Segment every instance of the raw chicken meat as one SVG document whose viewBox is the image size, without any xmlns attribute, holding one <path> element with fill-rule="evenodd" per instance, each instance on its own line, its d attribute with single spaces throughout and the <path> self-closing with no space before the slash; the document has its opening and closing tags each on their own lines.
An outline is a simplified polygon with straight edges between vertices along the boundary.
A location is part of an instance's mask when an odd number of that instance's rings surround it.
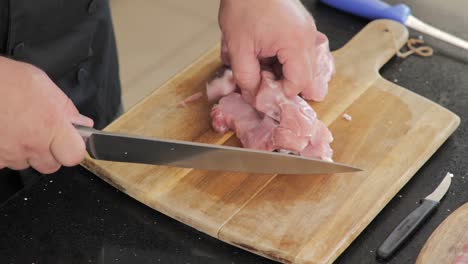
<svg viewBox="0 0 468 264">
<path fill-rule="evenodd" d="M 268 151 L 274 151 L 271 133 L 278 126 L 274 120 L 266 116 L 262 118 L 258 112 L 250 105 L 244 101 L 239 93 L 232 93 L 220 99 L 219 104 L 214 106 L 211 112 L 212 122 L 213 127 L 217 132 L 226 133 L 229 129 L 234 131 L 244 147 Z"/>
<path fill-rule="evenodd" d="M 231 69 L 226 70 L 221 77 L 214 80 L 207 85 L 208 98 L 215 100 L 221 98 L 211 111 L 212 125 L 215 130 L 220 133 L 225 133 L 229 130 L 234 131 L 244 147 L 261 150 L 271 151 L 276 150 L 282 152 L 294 154 L 331 161 L 333 153 L 330 144 L 333 140 L 332 134 L 324 124 L 317 118 L 317 114 L 304 99 L 299 96 L 289 98 L 284 94 L 281 82 L 277 80 L 275 74 L 265 66 L 261 74 L 262 78 L 260 85 L 254 92 L 242 90 L 237 87 L 233 78 Z M 318 101 L 323 100 L 327 93 L 328 87 L 328 82 L 335 70 L 332 56 L 328 48 L 328 41 L 324 34 L 319 34 L 317 41 L 317 53 L 316 72 L 313 86 L 305 90 L 301 95 L 306 98 Z"/>
<path fill-rule="evenodd" d="M 225 96 L 237 90 L 237 88 L 234 80 L 232 71 L 227 69 L 226 69 L 221 77 L 215 79 L 206 86 L 206 90 L 207 96 L 209 101 L 216 101 Z"/>
<path fill-rule="evenodd" d="M 202 92 L 198 92 L 186 98 L 178 104 L 178 106 L 183 107 L 187 107 L 187 104 L 194 102 L 195 102 L 201 99 L 204 95 Z"/>
<path fill-rule="evenodd" d="M 346 120 L 350 122 L 351 120 L 352 122 L 352 117 L 348 114 L 346 113 L 341 116 Z"/>
<path fill-rule="evenodd" d="M 453 264 L 468 264 L 468 244 L 465 244 L 463 250 L 460 254 L 456 256 L 452 263 Z"/>
</svg>

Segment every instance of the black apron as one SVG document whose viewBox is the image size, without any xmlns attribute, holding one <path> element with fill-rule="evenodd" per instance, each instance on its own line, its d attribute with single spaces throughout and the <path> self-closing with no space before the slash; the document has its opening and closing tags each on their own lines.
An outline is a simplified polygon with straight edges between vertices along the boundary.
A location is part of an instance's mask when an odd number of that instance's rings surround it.
<svg viewBox="0 0 468 264">
<path fill-rule="evenodd" d="M 48 75 L 73 101 L 81 113 L 92 118 L 95 122 L 95 127 L 101 129 L 115 118 L 121 106 L 121 97 L 118 62 L 115 42 L 108 0 L 0 0 L 0 54 L 13 59 L 30 63 L 44 70 Z"/>
</svg>

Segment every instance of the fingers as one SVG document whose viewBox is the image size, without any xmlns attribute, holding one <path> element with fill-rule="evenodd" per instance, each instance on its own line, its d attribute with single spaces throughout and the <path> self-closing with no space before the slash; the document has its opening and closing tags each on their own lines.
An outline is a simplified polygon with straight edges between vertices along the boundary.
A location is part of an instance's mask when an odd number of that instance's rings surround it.
<svg viewBox="0 0 468 264">
<path fill-rule="evenodd" d="M 221 59 L 224 65 L 229 66 L 230 66 L 230 62 L 228 48 L 227 44 L 225 40 L 224 35 L 221 38 Z"/>
<path fill-rule="evenodd" d="M 49 151 L 44 151 L 34 156 L 34 158 L 30 158 L 26 160 L 22 159 L 17 159 L 9 161 L 7 166 L 3 165 L 3 163 L 0 164 L 0 169 L 3 169 L 7 167 L 13 170 L 23 170 L 31 167 L 41 173 L 46 174 L 50 174 L 56 172 L 61 166 L 54 158 Z"/>
<path fill-rule="evenodd" d="M 83 115 L 81 115 L 73 103 L 68 97 L 66 102 L 65 109 L 65 114 L 66 116 L 72 124 L 85 126 L 89 127 L 93 127 L 94 123 L 93 120 Z"/>
<path fill-rule="evenodd" d="M 237 47 L 233 47 L 230 51 L 229 57 L 234 77 L 236 81 L 237 85 L 244 89 L 251 91 L 255 91 L 259 85 L 261 79 L 260 72 L 260 65 L 254 50 L 253 45 L 237 45 Z"/>
<path fill-rule="evenodd" d="M 0 168 L 7 167 L 17 171 L 31 167 L 42 173 L 53 173 L 62 165 L 73 166 L 81 162 L 85 155 L 85 143 L 72 124 L 87 126 L 93 126 L 92 120 L 80 114 L 71 101 L 41 69 L 28 64 L 0 60 L 0 66 L 8 70 L 0 71 L 0 79 L 5 80 L 6 86 L 13 86 L 3 89 L 0 85 L 0 110 L 0 120 L 7 126 L 3 128 L 0 140 Z M 25 111 L 24 105 L 28 106 Z"/>
<path fill-rule="evenodd" d="M 43 174 L 49 174 L 54 173 L 60 169 L 61 165 L 61 164 L 57 162 L 50 152 L 51 151 L 42 151 L 44 152 L 40 153 L 35 157 L 28 160 L 29 165 L 37 171 Z"/>
<path fill-rule="evenodd" d="M 279 62 L 283 65 L 282 70 L 283 78 L 281 82 L 287 96 L 291 97 L 296 95 L 305 90 L 313 85 L 313 78 L 314 74 L 313 59 L 314 53 L 306 49 L 295 49 L 290 48 L 279 50 L 277 55 Z"/>
<path fill-rule="evenodd" d="M 85 158 L 85 144 L 82 138 L 73 126 L 73 124 L 91 127 L 93 126 L 93 120 L 85 116 L 81 115 L 71 100 L 66 96 L 63 112 L 65 114 L 61 116 L 60 120 L 57 120 L 55 133 L 52 138 L 49 150 L 51 155 L 46 155 L 39 160 L 37 166 L 46 171 L 53 171 L 58 169 L 61 165 L 69 167 L 77 165 Z"/>
<path fill-rule="evenodd" d="M 93 127 L 94 124 L 93 120 L 83 115 L 79 114 L 75 115 L 70 118 L 71 123 L 76 125 L 80 125 L 89 127 Z"/>
<path fill-rule="evenodd" d="M 85 144 L 83 140 L 77 131 L 72 124 L 64 120 L 61 125 L 57 129 L 50 146 L 51 153 L 56 161 L 61 164 L 69 167 L 77 165 L 84 159 L 85 155 Z"/>
<path fill-rule="evenodd" d="M 29 165 L 26 160 L 23 160 L 19 159 L 21 160 L 17 160 L 10 162 L 7 167 L 13 170 L 23 170 L 28 168 L 29 166 Z"/>
<path fill-rule="evenodd" d="M 67 166 L 73 166 L 79 164 L 83 159 L 85 155 L 85 147 L 84 142 L 72 124 L 87 126 L 92 127 L 94 122 L 91 119 L 80 114 L 71 101 L 65 105 L 66 106 L 60 118 L 62 121 L 58 120 L 56 124 L 57 127 L 50 143 L 50 145 L 46 143 L 42 141 L 37 141 L 34 145 L 30 146 L 35 150 L 21 157 L 10 160 L 6 164 L 0 163 L 0 169 L 6 167 L 15 170 L 22 170 L 31 167 L 43 174 L 50 174 L 56 172 L 62 165 Z M 41 146 L 43 143 L 47 145 Z"/>
</svg>

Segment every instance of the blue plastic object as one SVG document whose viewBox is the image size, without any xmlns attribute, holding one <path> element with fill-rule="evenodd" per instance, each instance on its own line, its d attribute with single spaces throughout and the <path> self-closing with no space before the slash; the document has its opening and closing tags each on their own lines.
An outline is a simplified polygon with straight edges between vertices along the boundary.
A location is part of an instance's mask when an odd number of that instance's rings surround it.
<svg viewBox="0 0 468 264">
<path fill-rule="evenodd" d="M 350 13 L 355 15 L 373 20 L 376 19 L 389 19 L 397 21 L 404 25 L 410 13 L 410 9 L 407 5 L 403 4 L 399 4 L 392 6 L 382 1 L 376 0 L 320 0 L 326 4 L 342 11 Z"/>
</svg>

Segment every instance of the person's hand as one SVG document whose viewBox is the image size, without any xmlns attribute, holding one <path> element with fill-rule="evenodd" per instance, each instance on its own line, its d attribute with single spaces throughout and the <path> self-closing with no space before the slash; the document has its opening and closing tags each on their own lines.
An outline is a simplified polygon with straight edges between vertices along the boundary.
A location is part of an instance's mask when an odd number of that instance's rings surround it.
<svg viewBox="0 0 468 264">
<path fill-rule="evenodd" d="M 72 124 L 88 126 L 93 126 L 93 121 L 81 115 L 70 100 L 48 77 L 43 71 L 31 65 L 0 57 L 0 169 L 6 167 L 15 170 L 20 170 L 31 167 L 42 173 L 47 174 L 57 171 L 61 166 L 74 166 L 81 162 L 85 155 L 85 143 Z"/>
<path fill-rule="evenodd" d="M 283 77 L 281 81 L 287 95 L 292 96 L 296 95 L 313 85 L 315 50 L 315 43 L 318 33 L 312 17 L 298 0 L 221 0 L 219 15 L 219 22 L 222 33 L 222 58 L 224 63 L 231 66 L 236 82 L 242 89 L 254 94 L 261 80 L 260 67 L 260 61 L 267 58 L 276 57 L 281 64 Z"/>
</svg>

